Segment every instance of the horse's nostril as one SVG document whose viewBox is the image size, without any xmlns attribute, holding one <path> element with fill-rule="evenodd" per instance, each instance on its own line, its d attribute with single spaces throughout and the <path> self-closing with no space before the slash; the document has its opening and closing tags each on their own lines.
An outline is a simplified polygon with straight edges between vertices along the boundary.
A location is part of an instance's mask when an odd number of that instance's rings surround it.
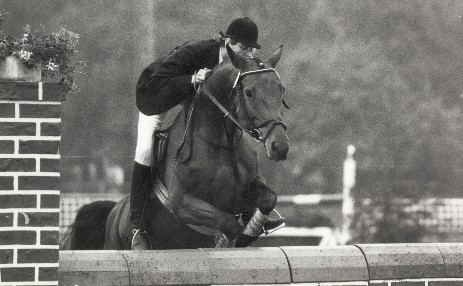
<svg viewBox="0 0 463 286">
<path fill-rule="evenodd" d="M 282 160 L 286 159 L 289 147 L 288 144 L 281 143 L 276 141 L 273 141 L 271 144 L 271 150 L 273 154 L 274 152 L 275 157 L 273 157 L 277 160 Z"/>
<path fill-rule="evenodd" d="M 276 151 L 278 146 L 277 147 L 278 143 L 276 142 L 272 142 L 271 145 L 272 151 L 276 152 L 274 151 Z"/>
<path fill-rule="evenodd" d="M 271 147 L 273 152 L 277 152 L 277 153 L 283 150 L 285 148 L 282 148 L 282 144 L 279 143 L 275 141 L 271 143 Z"/>
</svg>

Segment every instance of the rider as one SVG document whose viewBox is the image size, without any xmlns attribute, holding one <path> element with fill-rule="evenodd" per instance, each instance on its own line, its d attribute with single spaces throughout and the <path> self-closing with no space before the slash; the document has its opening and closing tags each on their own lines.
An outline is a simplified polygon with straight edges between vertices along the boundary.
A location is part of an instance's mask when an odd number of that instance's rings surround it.
<svg viewBox="0 0 463 286">
<path fill-rule="evenodd" d="M 136 87 L 136 104 L 139 110 L 138 130 L 137 141 L 132 177 L 130 200 L 131 214 L 130 219 L 133 233 L 132 244 L 132 249 L 151 249 L 147 234 L 143 229 L 142 214 L 149 187 L 149 181 L 152 159 L 153 133 L 160 128 L 166 112 L 194 94 L 197 86 L 203 83 L 209 74 L 211 69 L 228 57 L 226 46 L 230 47 L 234 52 L 243 56 L 252 57 L 256 50 L 262 47 L 257 43 L 258 35 L 258 27 L 251 19 L 245 17 L 233 20 L 227 30 L 225 35 L 221 34 L 220 39 L 213 39 L 187 43 L 177 48 L 167 56 L 151 64 L 142 72 Z"/>
</svg>

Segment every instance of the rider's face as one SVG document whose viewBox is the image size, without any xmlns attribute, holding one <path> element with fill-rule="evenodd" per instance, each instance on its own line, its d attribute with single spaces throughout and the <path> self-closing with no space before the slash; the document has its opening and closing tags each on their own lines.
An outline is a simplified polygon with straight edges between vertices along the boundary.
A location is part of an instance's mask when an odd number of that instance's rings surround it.
<svg viewBox="0 0 463 286">
<path fill-rule="evenodd" d="M 256 49 L 246 45 L 238 41 L 236 44 L 232 44 L 229 40 L 228 44 L 229 46 L 233 51 L 233 52 L 239 55 L 248 57 L 252 57 L 253 55 L 256 51 Z"/>
</svg>

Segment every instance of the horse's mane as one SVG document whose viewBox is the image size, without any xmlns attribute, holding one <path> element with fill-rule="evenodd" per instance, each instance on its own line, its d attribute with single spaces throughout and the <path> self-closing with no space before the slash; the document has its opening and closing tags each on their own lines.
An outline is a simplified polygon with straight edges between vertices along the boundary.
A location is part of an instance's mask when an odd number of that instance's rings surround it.
<svg viewBox="0 0 463 286">
<path fill-rule="evenodd" d="M 225 58 L 221 63 L 217 65 L 212 69 L 210 77 L 213 77 L 213 75 L 220 71 L 227 69 L 229 69 L 231 74 L 232 73 L 239 70 L 239 69 L 234 66 L 231 61 L 230 58 Z M 247 56 L 246 61 L 251 61 L 255 62 L 257 70 L 259 68 L 263 68 L 262 64 L 262 60 L 258 57 L 248 57 Z M 243 70 L 240 72 L 244 72 L 247 70 Z M 208 84 L 206 80 L 206 85 Z M 230 83 L 233 84 L 233 82 Z"/>
<path fill-rule="evenodd" d="M 217 65 L 212 69 L 212 73 L 213 73 L 218 69 L 220 69 L 227 65 L 232 65 L 230 58 L 225 58 L 221 63 Z M 247 62 L 248 61 L 253 60 L 259 67 L 260 63 L 264 63 L 263 62 L 259 57 L 254 56 L 252 57 L 246 57 Z"/>
</svg>

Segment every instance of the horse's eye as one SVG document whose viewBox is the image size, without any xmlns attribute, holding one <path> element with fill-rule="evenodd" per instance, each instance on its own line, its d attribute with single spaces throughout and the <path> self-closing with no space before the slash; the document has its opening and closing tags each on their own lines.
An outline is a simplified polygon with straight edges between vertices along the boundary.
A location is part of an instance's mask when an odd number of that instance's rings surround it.
<svg viewBox="0 0 463 286">
<path fill-rule="evenodd" d="M 253 96 L 251 91 L 249 90 L 245 90 L 245 92 L 244 92 L 247 97 L 252 97 Z"/>
<path fill-rule="evenodd" d="M 282 102 L 285 108 L 290 109 L 290 108 L 287 104 L 283 98 Z"/>
</svg>

